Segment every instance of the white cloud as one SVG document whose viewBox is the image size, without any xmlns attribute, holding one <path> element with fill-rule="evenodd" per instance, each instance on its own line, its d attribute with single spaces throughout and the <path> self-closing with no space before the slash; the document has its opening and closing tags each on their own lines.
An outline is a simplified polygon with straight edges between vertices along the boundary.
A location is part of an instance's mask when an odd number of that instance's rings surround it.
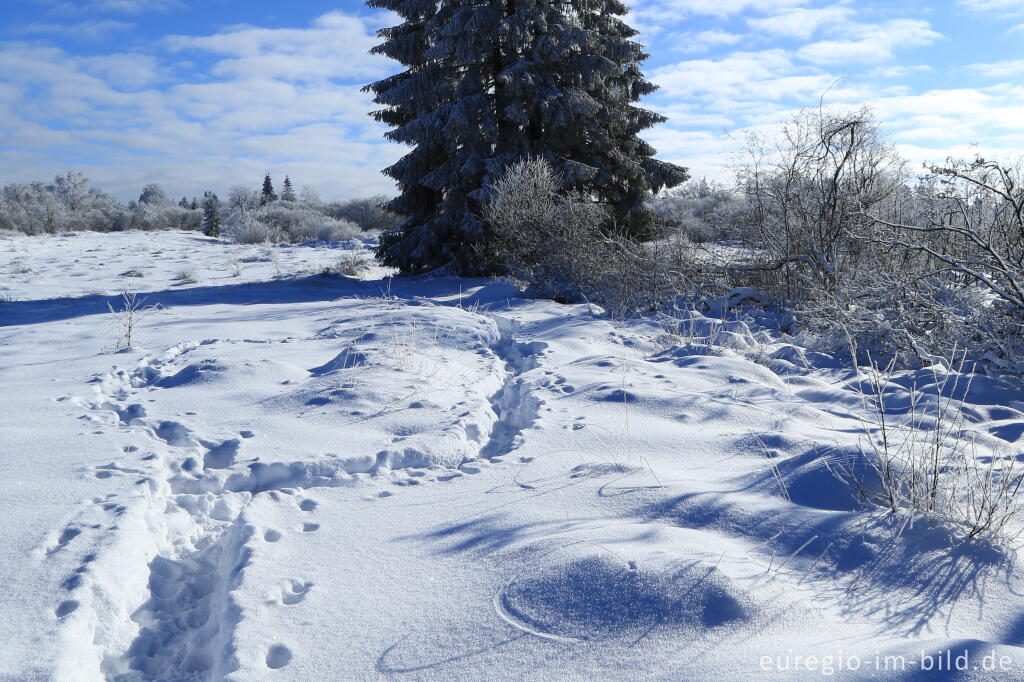
<svg viewBox="0 0 1024 682">
<path fill-rule="evenodd" d="M 247 26 L 238 26 L 207 36 L 171 36 L 165 41 L 173 51 L 199 50 L 226 57 L 215 65 L 212 72 L 216 76 L 244 78 L 278 78 L 286 80 L 325 79 L 338 77 L 359 78 L 381 73 L 389 62 L 383 57 L 369 54 L 369 50 L 378 42 L 371 31 L 374 27 L 365 19 L 333 11 L 316 19 L 310 29 L 270 29 Z"/>
<path fill-rule="evenodd" d="M 723 45 L 732 45 L 742 40 L 743 36 L 741 35 L 719 30 L 708 30 L 699 33 L 694 37 L 699 44 L 710 46 Z"/>
<path fill-rule="evenodd" d="M 843 39 L 820 41 L 806 45 L 798 50 L 798 56 L 810 62 L 825 64 L 860 62 L 878 62 L 893 59 L 894 50 L 931 44 L 942 37 L 938 32 L 933 31 L 927 21 L 911 19 L 895 19 L 879 24 L 848 24 L 844 30 L 850 35 Z"/>
<path fill-rule="evenodd" d="M 697 33 L 685 33 L 668 36 L 661 41 L 663 45 L 667 45 L 672 51 L 692 54 L 705 52 L 716 47 L 734 45 L 744 39 L 743 35 L 717 30 L 708 30 Z"/>
<path fill-rule="evenodd" d="M 635 0 L 629 3 L 635 11 L 639 13 L 657 7 L 683 15 L 733 16 L 748 11 L 775 11 L 782 8 L 802 6 L 808 4 L 809 0 Z"/>
<path fill-rule="evenodd" d="M 1019 59 L 988 63 L 979 63 L 968 65 L 967 69 L 984 77 L 991 78 L 1012 78 L 1024 75 L 1024 59 Z"/>
<path fill-rule="evenodd" d="M 984 12 L 987 11 L 1011 14 L 1020 12 L 1024 12 L 1024 0 L 957 0 L 958 4 L 972 11 Z"/>
<path fill-rule="evenodd" d="M 709 119 L 715 121 L 717 128 L 734 129 L 756 124 L 777 122 L 788 110 L 812 105 L 833 83 L 835 77 L 818 69 L 796 65 L 787 51 L 779 49 L 748 52 L 736 52 L 719 59 L 691 59 L 651 71 L 650 78 L 662 88 L 660 96 L 654 100 L 654 107 L 670 117 L 669 126 L 688 126 L 706 124 Z M 657 128 L 649 134 L 658 135 Z"/>
<path fill-rule="evenodd" d="M 205 36 L 171 38 L 165 43 L 176 59 L 215 56 L 214 64 L 199 71 L 166 55 L 114 54 L 86 57 L 72 55 L 59 48 L 35 43 L 0 43 L 0 183 L 45 178 L 64 167 L 77 167 L 123 199 L 136 197 L 142 184 L 160 181 L 173 194 L 221 191 L 238 182 L 257 182 L 269 168 L 278 176 L 288 172 L 298 184 L 312 184 L 328 199 L 394 191 L 393 186 L 379 171 L 396 160 L 403 148 L 382 142 L 383 128 L 366 114 L 375 107 L 359 86 L 393 68 L 385 59 L 365 55 L 374 43 L 375 21 L 331 12 L 304 28 L 267 30 L 244 25 Z"/>
<path fill-rule="evenodd" d="M 873 68 L 868 74 L 869 78 L 888 79 L 900 79 L 917 74 L 934 72 L 935 68 L 929 65 L 892 65 Z"/>
<path fill-rule="evenodd" d="M 751 18 L 747 20 L 748 25 L 755 30 L 767 34 L 804 39 L 808 39 L 820 29 L 848 21 L 856 13 L 852 8 L 836 5 L 822 8 L 808 8 L 798 7 L 763 18 Z"/>
<path fill-rule="evenodd" d="M 40 0 L 42 3 L 50 5 L 52 14 L 73 15 L 101 12 L 138 15 L 153 11 L 161 12 L 177 9 L 186 9 L 187 5 L 181 0 L 79 0 L 75 1 L 57 0 Z"/>
<path fill-rule="evenodd" d="M 100 76 L 110 86 L 117 89 L 138 89 L 151 84 L 159 78 L 159 68 L 156 58 L 150 55 L 135 53 L 119 53 L 92 57 L 79 58 L 78 62 L 84 71 Z"/>
<path fill-rule="evenodd" d="M 16 27 L 13 31 L 23 34 L 40 34 L 59 35 L 86 40 L 96 40 L 105 38 L 114 33 L 126 31 L 134 27 L 132 23 L 114 20 L 90 20 L 68 24 L 60 23 L 48 23 L 38 22 Z"/>
</svg>

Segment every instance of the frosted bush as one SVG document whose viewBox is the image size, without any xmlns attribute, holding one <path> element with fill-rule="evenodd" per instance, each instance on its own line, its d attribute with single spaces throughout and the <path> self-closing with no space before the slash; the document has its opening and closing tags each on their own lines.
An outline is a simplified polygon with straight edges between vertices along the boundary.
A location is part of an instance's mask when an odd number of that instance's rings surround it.
<svg viewBox="0 0 1024 682">
<path fill-rule="evenodd" d="M 252 214 L 237 215 L 233 212 L 228 218 L 228 233 L 235 242 L 242 244 L 279 243 L 287 240 L 279 228 L 259 221 L 256 215 Z"/>
<path fill-rule="evenodd" d="M 126 206 L 97 188 L 90 187 L 87 179 L 79 173 L 69 172 L 58 176 L 49 184 L 39 182 L 9 185 L 0 189 L 0 230 L 9 230 L 32 235 L 82 231 L 120 231 L 130 229 L 198 229 L 203 212 L 171 204 L 157 185 L 148 185 L 141 195 L 145 200 L 130 203 Z"/>
<path fill-rule="evenodd" d="M 253 210 L 233 210 L 229 215 L 227 221 L 228 231 L 238 243 L 325 241 L 341 241 L 359 236 L 361 232 L 358 226 L 350 222 L 329 217 L 315 210 L 293 204 L 274 204 Z"/>
<path fill-rule="evenodd" d="M 334 218 L 356 224 L 362 231 L 379 232 L 389 232 L 398 229 L 399 217 L 382 207 L 387 201 L 387 197 L 380 196 L 361 199 L 354 199 L 342 202 L 336 202 L 325 205 L 322 210 L 328 215 Z"/>
</svg>

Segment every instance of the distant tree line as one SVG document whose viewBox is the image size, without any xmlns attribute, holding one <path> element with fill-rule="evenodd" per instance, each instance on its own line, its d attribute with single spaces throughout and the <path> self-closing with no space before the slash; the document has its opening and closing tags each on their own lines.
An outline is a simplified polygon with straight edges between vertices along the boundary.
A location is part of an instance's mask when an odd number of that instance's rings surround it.
<svg viewBox="0 0 1024 682">
<path fill-rule="evenodd" d="M 183 197 L 174 203 L 158 183 L 145 185 L 138 199 L 125 204 L 90 184 L 83 174 L 70 170 L 55 177 L 51 183 L 37 182 L 7 185 L 0 190 L 0 229 L 33 235 L 85 230 L 107 232 L 111 231 L 168 229 L 201 231 L 211 237 L 227 236 L 245 241 L 299 241 L 322 238 L 350 238 L 366 231 L 380 232 L 394 229 L 396 218 L 381 206 L 388 198 L 381 197 L 324 203 L 314 189 L 306 187 L 296 194 L 291 178 L 285 177 L 280 195 L 275 191 L 270 173 L 266 175 L 261 189 L 255 191 L 243 186 L 232 187 L 227 205 L 213 192 L 207 191 L 200 197 Z"/>
<path fill-rule="evenodd" d="M 388 197 L 375 197 L 335 202 L 324 202 L 312 187 L 304 187 L 297 193 L 290 177 L 285 177 L 279 195 L 276 190 L 271 175 L 267 173 L 259 190 L 243 185 L 236 185 L 230 189 L 225 211 L 224 222 L 227 230 L 235 240 L 244 243 L 320 241 L 339 241 L 357 237 L 366 232 L 381 233 L 396 229 L 398 218 L 384 207 Z"/>
</svg>

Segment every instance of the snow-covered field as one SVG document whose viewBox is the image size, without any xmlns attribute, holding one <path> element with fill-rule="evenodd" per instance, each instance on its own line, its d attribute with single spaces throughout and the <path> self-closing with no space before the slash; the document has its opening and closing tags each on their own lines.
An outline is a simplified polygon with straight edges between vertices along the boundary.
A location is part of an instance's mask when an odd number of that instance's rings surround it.
<svg viewBox="0 0 1024 682">
<path fill-rule="evenodd" d="M 962 679 L 1024 679 L 1024 583 L 1015 553 L 980 543 L 952 544 L 949 531 L 868 511 L 822 462 L 856 451 L 864 430 L 854 374 L 737 322 L 716 325 L 696 316 L 685 337 L 670 337 L 654 322 L 611 322 L 596 308 L 522 299 L 512 285 L 485 280 L 389 279 L 379 267 L 358 280 L 318 273 L 364 245 L 235 246 L 188 233 L 160 232 L 0 238 L 0 375 L 3 387 L 0 415 L 0 562 L 4 583 L 0 678 L 13 680 L 758 679 L 949 677 L 945 666 L 963 663 Z M 982 452 L 1012 453 L 1024 427 L 1024 397 L 1014 384 L 977 378 L 967 412 Z M 146 300 L 130 349 L 118 351 L 120 291 L 128 286 Z"/>
</svg>

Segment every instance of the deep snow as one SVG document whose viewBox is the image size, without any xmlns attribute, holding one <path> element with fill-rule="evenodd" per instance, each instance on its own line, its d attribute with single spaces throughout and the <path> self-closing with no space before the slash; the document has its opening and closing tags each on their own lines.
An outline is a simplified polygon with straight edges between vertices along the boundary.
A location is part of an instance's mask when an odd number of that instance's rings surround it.
<svg viewBox="0 0 1024 682">
<path fill-rule="evenodd" d="M 0 238 L 0 271 L 9 302 L 0 303 L 0 479 L 5 521 L 0 528 L 0 561 L 5 579 L 0 676 L 12 679 L 113 680 L 601 679 L 775 679 L 948 677 L 928 655 L 970 656 L 962 678 L 1024 680 L 1024 611 L 1020 565 L 1012 550 L 956 541 L 951 531 L 868 511 L 824 462 L 856 453 L 863 431 L 855 374 L 738 322 L 720 323 L 694 314 L 681 337 L 650 321 L 612 322 L 595 307 L 523 299 L 511 284 L 480 280 L 390 278 L 378 267 L 359 280 L 318 274 L 323 267 L 366 245 L 232 246 L 189 233 L 160 232 Z M 973 384 L 968 413 L 984 452 L 1012 453 L 1024 428 L 1024 397 L 1012 383 L 980 378 Z M 135 348 L 118 352 L 115 316 L 123 287 L 133 287 L 153 308 L 138 325 Z M 897 405 L 914 375 L 906 373 L 889 387 Z M 1003 671 L 981 669 L 1002 656 Z"/>
</svg>

